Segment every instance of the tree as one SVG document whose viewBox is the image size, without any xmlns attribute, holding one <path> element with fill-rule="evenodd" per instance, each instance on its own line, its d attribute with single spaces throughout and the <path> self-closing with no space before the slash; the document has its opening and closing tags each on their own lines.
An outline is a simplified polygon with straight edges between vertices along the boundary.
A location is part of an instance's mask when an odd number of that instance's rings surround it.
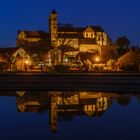
<svg viewBox="0 0 140 140">
<path fill-rule="evenodd" d="M 140 62 L 140 56 L 139 52 L 137 52 L 130 50 L 130 51 L 126 53 L 118 59 L 117 63 L 117 67 L 120 69 L 125 70 L 138 70 L 138 66 Z"/>
<path fill-rule="evenodd" d="M 108 60 L 106 64 L 109 69 L 110 70 L 114 70 L 116 65 L 116 61 L 112 59 L 109 60 L 109 62 Z"/>
<path fill-rule="evenodd" d="M 52 67 L 52 70 L 54 70 L 54 66 L 59 65 L 60 65 L 61 59 L 61 50 L 57 47 L 55 47 L 53 48 L 47 52 L 44 56 L 44 60 L 46 64 L 49 64 L 47 65 Z"/>
<path fill-rule="evenodd" d="M 131 100 L 130 96 L 122 95 L 116 99 L 117 103 L 123 106 L 127 106 L 131 101 Z"/>
<path fill-rule="evenodd" d="M 69 38 L 70 39 L 64 38 L 60 38 L 59 40 L 58 38 L 59 46 L 58 47 L 61 51 L 61 64 L 63 65 L 64 56 L 66 52 L 76 52 L 80 50 L 78 49 L 74 47 L 73 48 L 74 44 L 78 44 L 76 39 L 71 38 L 73 39 Z"/>
<path fill-rule="evenodd" d="M 128 49 L 130 44 L 130 40 L 125 36 L 121 36 L 123 37 L 119 37 L 116 41 L 115 43 L 119 48 L 124 49 Z"/>
<path fill-rule="evenodd" d="M 82 62 L 88 60 L 92 62 L 90 63 L 96 63 L 96 59 L 95 61 L 96 56 L 99 56 L 99 52 L 96 50 L 93 51 L 93 50 L 90 52 L 79 52 L 76 57 L 78 57 L 76 58 Z"/>
<path fill-rule="evenodd" d="M 116 60 L 118 56 L 116 49 L 114 46 L 108 46 L 106 47 L 102 47 L 102 53 L 101 54 L 102 62 L 105 63 L 108 61 L 114 59 L 112 60 Z"/>
<path fill-rule="evenodd" d="M 99 54 L 98 51 L 93 51 L 95 52 L 79 52 L 76 57 L 77 61 L 81 61 L 79 62 L 83 64 L 81 65 L 83 65 L 85 69 L 89 71 L 91 69 L 91 65 L 98 62 L 96 62 L 96 57 L 100 55 Z"/>
<path fill-rule="evenodd" d="M 11 67 L 13 63 L 11 57 L 12 57 L 8 49 L 5 53 L 1 54 L 0 55 L 0 62 L 4 62 L 3 65 L 4 63 L 4 69 L 3 70 L 7 71 L 9 68 L 11 72 Z M 1 63 L 1 64 L 2 64 L 3 63 Z"/>
<path fill-rule="evenodd" d="M 28 52 L 29 55 L 31 59 L 32 64 L 31 62 L 31 69 L 34 67 L 38 67 L 42 72 L 44 69 L 44 67 L 46 63 L 45 60 L 46 62 L 45 56 L 48 52 L 49 51 L 53 48 L 52 47 L 48 47 L 44 46 L 40 47 L 41 46 L 27 46 L 29 47 L 24 47 L 25 51 Z"/>
<path fill-rule="evenodd" d="M 23 57 L 22 57 L 18 54 L 15 59 L 14 64 L 14 70 L 23 71 L 24 71 L 25 66 L 24 59 Z"/>
</svg>

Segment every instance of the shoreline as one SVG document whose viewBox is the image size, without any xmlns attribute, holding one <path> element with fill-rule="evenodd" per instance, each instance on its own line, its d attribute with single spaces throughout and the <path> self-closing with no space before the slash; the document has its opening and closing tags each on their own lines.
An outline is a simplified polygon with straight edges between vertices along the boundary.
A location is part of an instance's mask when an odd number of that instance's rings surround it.
<svg viewBox="0 0 140 140">
<path fill-rule="evenodd" d="M 32 71 L 28 71 L 30 72 L 0 72 L 0 76 L 7 75 L 46 75 L 50 76 L 49 75 L 53 76 L 54 74 L 54 76 L 61 75 L 72 75 L 77 76 L 88 75 L 86 76 L 91 75 L 100 75 L 105 76 L 103 75 L 107 76 L 106 75 L 108 76 L 111 75 L 115 76 L 124 75 L 132 76 L 136 75 L 140 76 L 140 72 L 136 71 L 128 71 L 124 72 L 126 71 L 114 72 L 42 72 L 34 71 L 36 72 Z"/>
<path fill-rule="evenodd" d="M 0 73 L 0 90 L 2 91 L 6 91 L 10 90 L 12 91 L 17 90 L 26 91 L 24 90 L 43 91 L 43 90 L 50 91 L 96 91 L 103 92 L 101 91 L 108 92 L 127 92 L 140 93 L 140 73 L 82 73 L 76 74 L 78 73 L 57 73 L 53 74 L 47 73 L 31 73 L 27 72 L 25 73 Z"/>
</svg>

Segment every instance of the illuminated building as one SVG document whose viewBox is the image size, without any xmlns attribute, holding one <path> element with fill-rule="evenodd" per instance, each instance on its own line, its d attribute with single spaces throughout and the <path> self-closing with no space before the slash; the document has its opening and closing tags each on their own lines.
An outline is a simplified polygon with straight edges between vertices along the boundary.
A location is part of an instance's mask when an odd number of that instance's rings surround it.
<svg viewBox="0 0 140 140">
<path fill-rule="evenodd" d="M 22 30 L 18 32 L 17 39 L 17 47 L 22 46 L 26 47 L 34 45 L 33 46 L 39 45 L 42 46 L 44 42 L 44 44 L 46 47 L 51 46 L 56 47 L 64 45 L 66 45 L 74 47 L 74 48 L 80 50 L 78 51 L 84 52 L 92 50 L 98 50 L 101 54 L 101 49 L 102 47 L 110 45 L 111 41 L 109 41 L 109 37 L 105 31 L 99 26 L 93 26 L 93 25 L 85 27 L 76 27 L 65 25 L 59 25 L 58 22 L 58 15 L 56 11 L 54 10 L 53 10 L 49 18 L 49 32 L 39 31 L 26 31 Z"/>
</svg>

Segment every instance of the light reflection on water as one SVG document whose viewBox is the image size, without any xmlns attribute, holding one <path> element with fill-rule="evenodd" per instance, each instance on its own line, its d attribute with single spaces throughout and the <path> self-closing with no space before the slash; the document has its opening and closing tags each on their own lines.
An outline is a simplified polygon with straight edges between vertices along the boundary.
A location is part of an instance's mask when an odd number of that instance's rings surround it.
<svg viewBox="0 0 140 140">
<path fill-rule="evenodd" d="M 50 139 L 85 139 L 89 138 L 97 140 L 107 139 L 122 140 L 140 139 L 140 132 L 139 134 L 140 126 L 140 94 L 127 94 L 95 92 L 78 92 L 50 91 L 39 92 L 19 91 L 13 92 L 0 92 L 0 110 L 1 114 L 0 121 L 0 137 L 5 140 L 12 139 Z"/>
</svg>

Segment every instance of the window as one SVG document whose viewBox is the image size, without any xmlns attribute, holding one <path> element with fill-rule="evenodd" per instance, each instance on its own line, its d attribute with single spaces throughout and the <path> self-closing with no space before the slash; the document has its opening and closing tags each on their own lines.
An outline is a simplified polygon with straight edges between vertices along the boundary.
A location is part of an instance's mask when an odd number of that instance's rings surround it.
<svg viewBox="0 0 140 140">
<path fill-rule="evenodd" d="M 101 36 L 99 34 L 98 38 L 99 42 L 101 40 Z"/>
<path fill-rule="evenodd" d="M 52 18 L 53 21 L 57 20 L 55 19 L 57 18 Z"/>
</svg>

